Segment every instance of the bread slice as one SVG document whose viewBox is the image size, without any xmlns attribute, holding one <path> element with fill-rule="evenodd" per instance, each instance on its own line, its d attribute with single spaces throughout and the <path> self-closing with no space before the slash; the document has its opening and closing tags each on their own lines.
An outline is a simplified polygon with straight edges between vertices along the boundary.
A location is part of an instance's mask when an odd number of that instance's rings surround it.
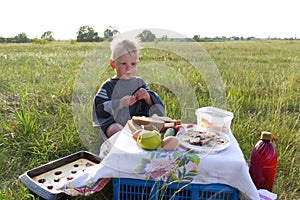
<svg viewBox="0 0 300 200">
<path fill-rule="evenodd" d="M 147 125 L 151 123 L 151 119 L 149 117 L 141 116 L 133 116 L 131 120 L 132 120 L 133 123 L 140 125 Z"/>
<path fill-rule="evenodd" d="M 132 120 L 128 120 L 127 125 L 129 129 L 132 133 L 136 132 L 138 130 L 143 129 L 140 125 L 133 123 L 133 121 Z"/>
<path fill-rule="evenodd" d="M 138 116 L 133 116 L 131 120 L 132 120 L 133 123 L 138 125 L 142 127 L 143 129 L 150 130 L 155 130 L 160 132 L 164 127 L 164 121 L 158 119 L 150 118 L 152 117 Z"/>
<path fill-rule="evenodd" d="M 169 128 L 173 128 L 177 125 L 179 125 L 181 124 L 181 120 L 178 120 L 172 119 L 168 117 L 162 116 L 154 115 L 150 117 L 140 116 L 133 116 L 130 123 L 132 123 L 131 127 L 132 126 L 135 126 L 133 127 L 140 126 L 138 127 L 147 130 L 155 130 L 160 132 L 164 132 Z"/>
<path fill-rule="evenodd" d="M 164 129 L 164 124 L 160 123 L 153 123 L 151 122 L 147 124 L 147 123 L 143 125 L 143 122 L 135 121 L 135 122 L 132 120 L 128 120 L 127 125 L 130 131 L 133 133 L 138 130 L 142 129 L 151 131 L 155 130 L 159 132 Z M 135 123 L 136 122 L 138 123 Z"/>
<path fill-rule="evenodd" d="M 155 114 L 154 115 L 150 117 L 153 119 L 160 120 L 164 122 L 165 123 L 174 123 L 174 126 L 179 125 L 183 124 L 182 123 L 182 122 L 183 121 L 174 119 L 164 116 L 159 116 Z"/>
</svg>

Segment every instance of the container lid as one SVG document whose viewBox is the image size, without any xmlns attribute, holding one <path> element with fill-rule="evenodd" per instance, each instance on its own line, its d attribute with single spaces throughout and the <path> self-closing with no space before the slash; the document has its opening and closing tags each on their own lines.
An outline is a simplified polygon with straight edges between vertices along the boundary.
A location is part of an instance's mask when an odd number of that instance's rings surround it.
<svg viewBox="0 0 300 200">
<path fill-rule="evenodd" d="M 198 115 L 204 115 L 202 114 L 213 116 L 211 117 L 218 118 L 225 118 L 231 120 L 233 119 L 233 113 L 226 110 L 220 109 L 222 108 L 210 107 L 204 107 L 196 109 L 195 113 L 198 117 Z"/>
<path fill-rule="evenodd" d="M 271 140 L 272 134 L 269 132 L 263 131 L 261 134 L 261 139 L 266 140 Z"/>
</svg>

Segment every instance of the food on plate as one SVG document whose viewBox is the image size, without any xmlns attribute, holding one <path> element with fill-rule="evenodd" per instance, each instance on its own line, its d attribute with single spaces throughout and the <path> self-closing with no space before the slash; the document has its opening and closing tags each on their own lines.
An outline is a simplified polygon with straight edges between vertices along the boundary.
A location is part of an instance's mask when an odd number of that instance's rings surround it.
<svg viewBox="0 0 300 200">
<path fill-rule="evenodd" d="M 142 131 L 142 132 L 138 134 L 137 140 L 137 144 L 142 148 L 145 150 L 154 150 L 158 148 L 161 144 L 161 134 L 158 132 L 154 130 L 152 131 Z"/>
<path fill-rule="evenodd" d="M 169 136 L 167 137 L 166 137 L 162 140 L 161 145 L 161 147 L 165 150 L 176 150 L 179 145 L 179 141 L 177 137 L 173 136 Z"/>
<path fill-rule="evenodd" d="M 224 146 L 230 141 L 226 138 L 222 137 L 221 136 L 219 133 L 215 132 L 201 131 L 195 130 L 188 130 L 184 132 L 177 136 L 180 141 L 193 145 L 197 146 L 208 147 Z"/>
</svg>

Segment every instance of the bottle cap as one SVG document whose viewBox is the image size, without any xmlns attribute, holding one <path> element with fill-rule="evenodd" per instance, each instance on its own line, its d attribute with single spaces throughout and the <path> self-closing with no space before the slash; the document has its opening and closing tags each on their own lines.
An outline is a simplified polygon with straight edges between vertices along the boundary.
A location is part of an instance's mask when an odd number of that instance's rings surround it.
<svg viewBox="0 0 300 200">
<path fill-rule="evenodd" d="M 261 134 L 261 139 L 266 140 L 271 140 L 272 134 L 269 132 L 263 131 Z"/>
</svg>

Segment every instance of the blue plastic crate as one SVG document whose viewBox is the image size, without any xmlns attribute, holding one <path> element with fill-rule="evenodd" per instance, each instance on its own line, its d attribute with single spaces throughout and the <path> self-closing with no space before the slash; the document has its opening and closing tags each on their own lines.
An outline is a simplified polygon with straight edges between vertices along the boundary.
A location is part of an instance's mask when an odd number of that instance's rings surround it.
<svg viewBox="0 0 300 200">
<path fill-rule="evenodd" d="M 239 200 L 239 190 L 227 185 L 221 184 L 200 184 L 180 183 L 164 184 L 163 182 L 159 182 L 148 180 L 149 181 L 143 180 L 123 178 L 113 178 L 113 200 L 149 200 L 168 200 L 172 199 L 177 200 L 192 200 L 196 199 L 203 200 Z"/>
</svg>

